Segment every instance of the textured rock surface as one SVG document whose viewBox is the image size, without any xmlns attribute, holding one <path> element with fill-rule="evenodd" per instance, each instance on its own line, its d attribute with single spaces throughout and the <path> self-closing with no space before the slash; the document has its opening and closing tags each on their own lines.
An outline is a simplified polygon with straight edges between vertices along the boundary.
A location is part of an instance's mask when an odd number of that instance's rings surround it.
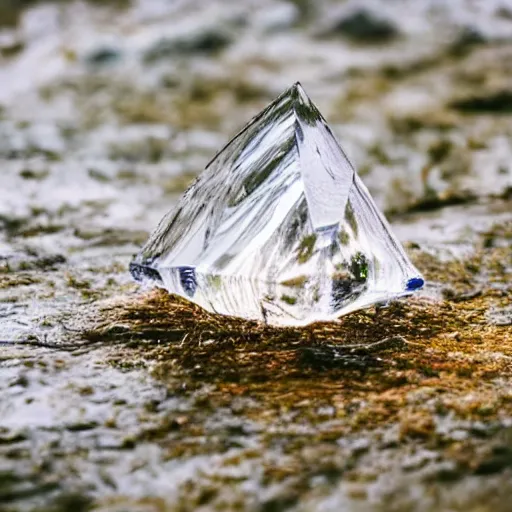
<svg viewBox="0 0 512 512">
<path fill-rule="evenodd" d="M 0 508 L 7 510 L 159 510 L 343 510 L 366 511 L 507 510 L 512 496 L 511 316 L 511 81 L 512 23 L 508 2 L 451 2 L 445 7 L 434 1 L 359 2 L 253 1 L 170 2 L 154 0 L 99 2 L 3 2 L 0 13 L 0 339 L 27 343 L 0 347 Z M 320 325 L 304 331 L 276 331 L 227 319 L 222 321 L 158 294 L 141 295 L 131 282 L 126 266 L 151 229 L 222 143 L 275 96 L 299 79 L 325 114 L 415 263 L 431 284 L 422 298 L 381 311 L 351 315 L 339 327 Z M 352 16 L 358 7 L 368 13 L 367 20 L 385 20 L 394 31 L 385 43 L 349 37 L 331 29 Z M 378 343 L 363 349 L 355 343 Z"/>
</svg>

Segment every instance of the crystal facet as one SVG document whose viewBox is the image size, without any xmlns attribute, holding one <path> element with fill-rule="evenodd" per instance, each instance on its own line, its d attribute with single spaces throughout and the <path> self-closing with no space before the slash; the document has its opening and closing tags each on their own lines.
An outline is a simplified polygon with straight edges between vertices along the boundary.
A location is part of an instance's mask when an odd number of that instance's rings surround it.
<svg viewBox="0 0 512 512">
<path fill-rule="evenodd" d="M 130 267 L 133 277 L 140 281 L 151 281 L 172 293 L 180 295 L 213 312 L 259 320 L 276 325 L 303 325 L 319 320 L 331 320 L 349 312 L 410 293 L 423 285 L 423 280 L 408 258 L 321 115 L 299 84 L 295 84 L 255 118 L 218 154 L 184 194 L 176 208 L 166 215 Z"/>
</svg>

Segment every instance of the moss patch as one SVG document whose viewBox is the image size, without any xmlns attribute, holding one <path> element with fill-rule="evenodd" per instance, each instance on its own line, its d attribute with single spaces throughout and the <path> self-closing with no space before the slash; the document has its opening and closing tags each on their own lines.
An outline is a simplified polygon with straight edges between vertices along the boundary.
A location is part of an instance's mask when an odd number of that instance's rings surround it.
<svg viewBox="0 0 512 512">
<path fill-rule="evenodd" d="M 103 311 L 104 321 L 100 327 L 87 331 L 84 336 L 90 342 L 121 342 L 124 348 L 111 362 L 117 365 L 139 365 L 153 360 L 154 375 L 164 382 L 174 383 L 177 378 L 193 387 L 207 382 L 215 385 L 209 400 L 228 404 L 237 396 L 250 396 L 259 400 L 250 417 L 274 409 L 295 407 L 303 400 L 309 401 L 304 413 L 313 424 L 320 420 L 317 405 L 335 402 L 342 433 L 398 423 L 404 438 L 438 436 L 432 429 L 432 422 L 449 414 L 466 419 L 489 421 L 503 414 L 512 415 L 512 400 L 508 387 L 498 386 L 495 379 L 511 379 L 512 334 L 509 328 L 488 322 L 488 309 L 505 304 L 511 286 L 504 281 L 506 268 L 498 263 L 508 256 L 509 247 L 481 248 L 474 257 L 463 262 L 444 262 L 418 251 L 413 258 L 429 280 L 443 284 L 445 300 L 410 299 L 393 303 L 385 309 L 360 311 L 343 317 L 339 323 L 318 323 L 305 328 L 275 328 L 254 322 L 211 314 L 192 304 L 161 291 L 154 291 L 135 300 L 111 305 Z M 428 411 L 422 401 L 410 401 L 410 396 L 420 390 L 432 398 Z M 366 407 L 353 409 L 362 400 Z"/>
</svg>

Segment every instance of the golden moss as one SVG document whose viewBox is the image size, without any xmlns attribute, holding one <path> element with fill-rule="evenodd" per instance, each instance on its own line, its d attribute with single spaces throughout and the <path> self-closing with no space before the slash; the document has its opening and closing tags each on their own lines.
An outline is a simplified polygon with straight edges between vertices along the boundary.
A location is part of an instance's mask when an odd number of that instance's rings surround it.
<svg viewBox="0 0 512 512">
<path fill-rule="evenodd" d="M 21 286 L 27 286 L 38 283 L 43 282 L 41 278 L 30 274 L 24 273 L 18 273 L 14 275 L 12 274 L 2 273 L 1 268 L 0 269 L 0 289 L 3 289 Z"/>
<path fill-rule="evenodd" d="M 496 377 L 510 376 L 512 353 L 512 334 L 509 327 L 489 324 L 486 316 L 489 308 L 504 301 L 502 290 L 491 286 L 472 294 L 482 272 L 489 274 L 496 260 L 502 260 L 504 248 L 485 249 L 473 258 L 464 262 L 442 262 L 424 254 L 413 255 L 429 279 L 450 284 L 446 300 L 411 299 L 393 303 L 385 309 L 370 309 L 345 316 L 337 323 L 318 323 L 305 328 L 276 328 L 245 320 L 211 314 L 192 304 L 161 291 L 154 291 L 135 300 L 112 305 L 103 311 L 105 321 L 102 326 L 86 333 L 86 339 L 96 341 L 121 341 L 129 352 L 117 357 L 116 364 L 140 364 L 140 360 L 155 361 L 154 375 L 165 382 L 184 377 L 191 386 L 195 382 L 212 382 L 217 386 L 208 399 L 209 403 L 229 403 L 235 396 L 248 394 L 261 400 L 261 410 L 257 407 L 247 415 L 272 414 L 273 408 L 294 407 L 303 400 L 308 401 L 307 413 L 312 421 L 319 420 L 310 403 L 336 403 L 336 416 L 344 419 L 344 431 L 372 427 L 398 421 L 403 437 L 429 437 L 433 428 L 431 414 L 426 412 L 424 401 L 410 398 L 420 390 L 435 405 L 436 415 L 452 413 L 461 418 L 492 418 L 504 411 L 512 415 L 511 393 L 492 388 Z M 361 401 L 366 405 L 355 409 L 353 404 Z"/>
</svg>

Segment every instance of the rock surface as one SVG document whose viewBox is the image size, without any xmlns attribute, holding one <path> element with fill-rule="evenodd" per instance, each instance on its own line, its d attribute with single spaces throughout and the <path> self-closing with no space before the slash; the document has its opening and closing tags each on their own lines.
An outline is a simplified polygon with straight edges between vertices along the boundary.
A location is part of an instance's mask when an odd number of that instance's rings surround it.
<svg viewBox="0 0 512 512">
<path fill-rule="evenodd" d="M 134 510 L 369 511 L 508 510 L 512 494 L 511 296 L 512 246 L 512 138 L 511 95 L 512 15 L 505 0 L 481 3 L 398 0 L 390 3 L 362 2 L 251 0 L 233 3 L 226 0 L 61 2 L 3 2 L 0 10 L 0 330 L 0 360 L 0 510 Z M 316 325 L 306 330 L 276 330 L 231 319 L 214 317 L 160 293 L 138 290 L 128 275 L 127 264 L 166 210 L 229 137 L 281 91 L 299 79 L 333 127 L 379 205 L 388 213 L 395 231 L 430 284 L 417 300 L 355 314 L 334 325 Z M 393 34 L 381 40 L 350 37 L 331 29 L 359 9 L 368 21 L 385 20 Z"/>
</svg>

